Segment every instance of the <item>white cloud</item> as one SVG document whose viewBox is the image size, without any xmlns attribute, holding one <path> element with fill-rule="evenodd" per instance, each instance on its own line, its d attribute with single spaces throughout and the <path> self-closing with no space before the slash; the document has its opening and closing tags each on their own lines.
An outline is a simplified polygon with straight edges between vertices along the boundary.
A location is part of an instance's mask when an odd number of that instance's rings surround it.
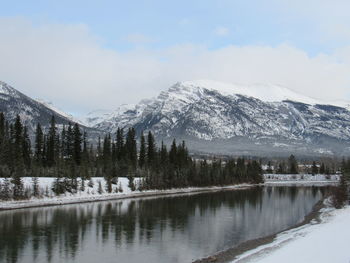
<svg viewBox="0 0 350 263">
<path fill-rule="evenodd" d="M 143 44 L 155 42 L 155 39 L 152 38 L 148 36 L 141 34 L 134 33 L 136 34 L 131 34 L 127 35 L 124 39 L 129 42 L 133 44 Z"/>
<path fill-rule="evenodd" d="M 52 101 L 61 108 L 71 111 L 85 111 L 100 108 L 114 108 L 120 104 L 136 102 L 143 98 L 151 97 L 178 81 L 196 79 L 211 79 L 225 82 L 246 83 L 274 83 L 283 85 L 309 96 L 329 100 L 346 98 L 350 85 L 350 46 L 337 51 L 330 55 L 322 54 L 312 57 L 308 56 L 306 52 L 286 44 L 273 47 L 267 46 L 229 46 L 213 51 L 204 46 L 192 45 L 180 45 L 158 50 L 139 49 L 122 53 L 101 47 L 100 40 L 91 34 L 85 25 L 50 25 L 37 27 L 26 21 L 18 19 L 0 19 L 0 79 L 12 85 L 28 95 Z"/>
<path fill-rule="evenodd" d="M 284 19 L 293 21 L 292 24 L 296 21 L 300 22 L 306 26 L 310 24 L 313 31 L 313 37 L 318 38 L 324 41 L 346 41 L 350 40 L 350 32 L 348 29 L 350 26 L 350 18 L 349 14 L 350 6 L 350 1 L 346 0 L 310 0 L 306 1 L 304 0 L 269 0 L 265 5 L 271 9 L 275 9 Z"/>
<path fill-rule="evenodd" d="M 220 26 L 221 27 L 217 27 L 215 30 L 215 34 L 219 36 L 225 36 L 229 35 L 230 31 L 227 27 L 224 27 Z"/>
</svg>

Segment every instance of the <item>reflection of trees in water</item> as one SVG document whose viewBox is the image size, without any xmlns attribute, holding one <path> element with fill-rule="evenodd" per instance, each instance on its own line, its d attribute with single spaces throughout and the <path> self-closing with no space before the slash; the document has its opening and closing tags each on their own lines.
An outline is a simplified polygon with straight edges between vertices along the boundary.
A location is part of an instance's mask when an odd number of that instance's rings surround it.
<svg viewBox="0 0 350 263">
<path fill-rule="evenodd" d="M 33 261 L 35 261 L 39 254 L 45 254 L 48 262 L 57 257 L 74 260 L 77 252 L 84 244 L 85 237 L 96 235 L 96 244 L 104 244 L 113 239 L 116 247 L 132 245 L 136 242 L 149 244 L 155 234 L 162 235 L 163 231 L 169 230 L 173 233 L 187 231 L 190 219 L 196 216 L 214 215 L 221 207 L 232 208 L 239 208 L 242 212 L 245 206 L 255 207 L 261 209 L 263 200 L 262 195 L 267 192 L 270 197 L 273 189 L 269 187 L 264 188 L 258 187 L 253 189 L 234 191 L 226 191 L 214 193 L 206 193 L 187 196 L 160 197 L 152 199 L 145 199 L 95 203 L 61 207 L 46 208 L 27 210 L 4 212 L 0 213 L 0 259 L 4 259 L 9 262 L 16 262 L 25 248 L 31 246 L 33 253 Z M 276 187 L 279 196 L 289 195 L 294 200 L 300 189 L 296 188 Z"/>
</svg>

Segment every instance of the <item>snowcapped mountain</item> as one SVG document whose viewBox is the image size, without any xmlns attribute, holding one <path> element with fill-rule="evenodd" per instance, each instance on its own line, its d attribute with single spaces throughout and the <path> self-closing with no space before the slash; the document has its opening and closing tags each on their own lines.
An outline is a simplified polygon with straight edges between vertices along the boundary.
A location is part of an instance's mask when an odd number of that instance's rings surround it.
<svg viewBox="0 0 350 263">
<path fill-rule="evenodd" d="M 0 81 L 0 112 L 4 112 L 4 113 L 8 120 L 14 120 L 17 114 L 19 114 L 22 120 L 27 126 L 32 135 L 38 121 L 44 128 L 49 126 L 52 115 L 55 117 L 57 124 L 66 124 L 69 122 L 73 123 L 77 121 L 71 116 L 61 111 L 56 108 L 51 104 L 45 102 L 34 100 L 27 96 L 5 83 Z"/>
<path fill-rule="evenodd" d="M 285 88 L 274 85 L 235 85 L 201 80 L 195 81 L 179 82 L 159 94 L 155 99 L 143 100 L 139 104 L 127 105 L 122 105 L 114 111 L 106 111 L 102 110 L 91 112 L 80 123 L 86 124 L 89 135 L 96 139 L 98 135 L 108 132 L 113 133 L 119 128 L 135 127 L 138 132 L 152 130 L 158 139 L 170 143 L 173 138 L 186 140 L 189 147 L 193 151 L 225 154 L 274 156 L 293 153 L 301 155 L 350 155 L 350 118 L 349 103 L 341 101 L 331 105 L 303 96 Z M 31 99 L 3 82 L 0 82 L 0 111 L 4 112 L 8 119 L 14 119 L 18 113 L 33 133 L 36 123 L 40 122 L 44 127 L 48 125 L 53 114 L 58 124 L 66 124 L 70 122 L 77 122 L 73 117 L 56 108 L 51 104 Z"/>
<path fill-rule="evenodd" d="M 191 149 L 206 152 L 218 152 L 223 153 L 275 155 L 280 153 L 325 154 L 344 154 L 350 152 L 350 111 L 344 107 L 324 104 L 313 99 L 303 96 L 285 88 L 274 85 L 253 85 L 249 86 L 225 84 L 212 81 L 199 80 L 177 83 L 165 91 L 161 92 L 157 98 L 141 102 L 135 105 L 123 105 L 115 111 L 91 118 L 93 127 L 107 132 L 115 132 L 118 127 L 124 128 L 134 126 L 138 132 L 152 130 L 158 138 L 169 142 L 172 138 L 185 139 L 189 144 Z"/>
</svg>

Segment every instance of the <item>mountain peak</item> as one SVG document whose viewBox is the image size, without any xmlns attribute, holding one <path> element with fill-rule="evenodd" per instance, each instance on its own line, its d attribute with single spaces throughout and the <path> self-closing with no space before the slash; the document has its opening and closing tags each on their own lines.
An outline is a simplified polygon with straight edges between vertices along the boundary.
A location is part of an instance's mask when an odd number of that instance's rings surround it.
<svg viewBox="0 0 350 263">
<path fill-rule="evenodd" d="M 202 88 L 210 90 L 214 90 L 224 95 L 242 95 L 259 99 L 266 102 L 278 102 L 286 100 L 301 102 L 308 104 L 316 104 L 321 103 L 317 100 L 297 93 L 285 87 L 279 85 L 273 84 L 253 84 L 249 85 L 245 84 L 236 84 L 224 83 L 216 81 L 210 80 L 194 80 L 192 81 L 186 81 L 177 83 L 176 85 L 184 87 L 193 88 Z"/>
<path fill-rule="evenodd" d="M 0 94 L 2 95 L 4 95 L 16 97 L 20 96 L 18 94 L 19 92 L 6 83 L 2 81 L 0 81 Z"/>
</svg>

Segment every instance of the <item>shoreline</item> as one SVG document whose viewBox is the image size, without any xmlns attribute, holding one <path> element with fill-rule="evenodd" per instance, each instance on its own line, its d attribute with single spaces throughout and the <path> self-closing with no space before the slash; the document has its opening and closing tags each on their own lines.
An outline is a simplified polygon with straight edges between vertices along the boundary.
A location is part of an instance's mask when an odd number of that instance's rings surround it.
<svg viewBox="0 0 350 263">
<path fill-rule="evenodd" d="M 325 203 L 325 208 L 321 209 L 319 213 L 318 222 L 313 220 L 309 223 L 280 233 L 271 243 L 266 244 L 245 252 L 238 256 L 232 263 L 255 262 L 269 263 L 278 262 L 318 262 L 322 263 L 337 262 L 348 262 L 349 258 L 348 250 L 348 246 L 350 239 L 350 230 L 347 225 L 350 219 L 350 206 L 346 205 L 341 209 L 337 209 L 330 207 Z"/>
<path fill-rule="evenodd" d="M 115 200 L 130 199 L 148 197 L 168 196 L 173 195 L 192 194 L 210 192 L 224 191 L 231 190 L 242 190 L 258 186 L 260 186 L 256 184 L 240 184 L 236 185 L 224 186 L 198 187 L 194 187 L 163 190 L 151 190 L 140 192 L 136 192 L 121 194 L 110 194 L 94 195 L 81 197 L 77 196 L 67 197 L 61 197 L 49 199 L 35 199 L 16 201 L 6 201 L 0 202 L 0 211 L 12 210 L 30 208 L 42 207 L 55 206 L 75 204 L 96 202 L 105 201 L 111 201 Z"/>
<path fill-rule="evenodd" d="M 326 207 L 324 203 L 326 196 L 314 205 L 311 212 L 304 217 L 303 221 L 300 222 L 290 227 L 273 234 L 267 236 L 254 239 L 246 241 L 236 246 L 219 252 L 213 255 L 193 261 L 193 263 L 205 263 L 214 262 L 218 263 L 235 262 L 241 262 L 242 259 L 245 263 L 246 258 L 240 259 L 238 257 L 244 254 L 259 248 L 260 247 L 265 245 L 272 244 L 280 234 L 287 232 L 291 230 L 300 228 L 300 227 L 309 225 L 315 219 L 318 225 L 321 221 L 322 209 Z"/>
<path fill-rule="evenodd" d="M 210 192 L 230 190 L 238 190 L 245 189 L 257 186 L 320 186 L 333 185 L 338 183 L 338 181 L 312 181 L 306 180 L 302 181 L 286 180 L 267 180 L 262 184 L 241 184 L 225 186 L 194 187 L 169 189 L 165 190 L 153 190 L 139 191 L 120 193 L 111 193 L 84 195 L 77 194 L 69 196 L 62 196 L 43 198 L 33 198 L 28 200 L 8 201 L 0 201 L 0 212 L 9 210 L 40 207 L 62 205 L 85 203 L 104 201 L 108 201 L 132 198 L 153 197 L 170 195 L 191 194 L 206 192 Z"/>
</svg>

